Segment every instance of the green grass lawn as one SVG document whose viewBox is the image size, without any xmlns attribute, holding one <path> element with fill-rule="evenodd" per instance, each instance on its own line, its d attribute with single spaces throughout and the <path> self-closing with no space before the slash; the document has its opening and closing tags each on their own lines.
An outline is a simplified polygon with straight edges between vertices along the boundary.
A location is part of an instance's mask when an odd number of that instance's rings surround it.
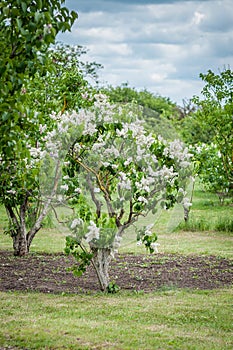
<svg viewBox="0 0 233 350">
<path fill-rule="evenodd" d="M 183 226 L 183 211 L 181 206 L 178 206 L 168 212 L 160 210 L 155 216 L 149 215 L 145 218 L 142 218 L 138 225 L 141 226 L 154 223 L 154 231 L 158 234 L 159 252 L 164 253 L 197 254 L 203 254 L 220 256 L 229 258 L 233 256 L 233 232 L 221 231 L 214 229 L 216 224 L 226 219 L 233 221 L 233 205 L 220 205 L 218 198 L 216 195 L 204 191 L 199 184 L 194 192 L 193 205 L 190 214 L 190 222 L 187 228 L 176 229 L 177 226 Z M 63 252 L 65 245 L 65 238 L 69 233 L 66 227 L 58 224 L 54 222 L 55 227 L 51 228 L 47 226 L 39 232 L 33 241 L 31 247 L 31 251 L 38 252 L 42 251 L 47 252 Z M 120 252 L 141 253 L 146 253 L 144 246 L 137 246 L 135 231 L 135 227 L 130 227 L 125 234 L 120 248 Z M 7 223 L 6 215 L 3 208 L 0 208 L 0 249 L 12 250 L 12 242 L 10 237 L 2 234 L 3 228 Z"/>
<path fill-rule="evenodd" d="M 152 350 L 157 349 L 196 349 L 222 350 L 231 349 L 233 345 L 232 328 L 232 302 L 233 293 L 229 290 L 224 290 L 196 292 L 172 290 L 174 291 L 160 292 L 149 294 L 121 293 L 117 295 L 103 295 L 99 294 L 93 295 L 49 295 L 37 293 L 0 293 L 1 303 L 0 318 L 1 316 L 0 344 L 5 347 L 10 345 L 28 349 L 138 349 Z"/>
<path fill-rule="evenodd" d="M 215 350 L 225 350 L 233 348 L 232 326 L 233 322 L 232 314 L 233 296 L 233 289 L 221 289 L 209 291 L 202 291 L 180 290 L 174 288 L 166 291 L 158 291 L 150 294 L 120 291 L 117 295 L 110 295 L 98 293 L 89 295 L 54 295 L 39 293 L 25 293 L 17 292 L 0 293 L 0 347 L 17 347 L 17 349 L 44 349 L 48 350 L 63 349 L 133 349 L 148 350 L 152 349 Z M 159 249 L 160 253 L 169 253 L 214 255 L 223 257 L 232 258 L 233 237 L 232 232 L 215 230 L 216 223 L 223 218 L 233 218 L 233 207 L 229 205 L 220 206 L 217 197 L 198 188 L 195 193 L 193 205 L 189 219 L 194 221 L 190 227 L 174 230 L 182 219 L 182 211 L 178 208 L 170 212 L 159 212 L 156 217 L 149 216 L 141 225 L 155 222 L 154 228 L 158 235 Z M 31 251 L 58 252 L 63 252 L 67 232 L 64 227 L 54 227 L 41 230 L 32 243 Z M 136 245 L 134 229 L 132 227 L 126 234 L 122 243 L 121 252 L 145 253 L 145 248 Z M 12 250 L 10 237 L 0 233 L 0 250 Z M 3 209 L 1 208 L 0 228 L 2 233 L 7 220 Z M 202 227 L 203 219 L 209 224 L 208 228 Z"/>
</svg>

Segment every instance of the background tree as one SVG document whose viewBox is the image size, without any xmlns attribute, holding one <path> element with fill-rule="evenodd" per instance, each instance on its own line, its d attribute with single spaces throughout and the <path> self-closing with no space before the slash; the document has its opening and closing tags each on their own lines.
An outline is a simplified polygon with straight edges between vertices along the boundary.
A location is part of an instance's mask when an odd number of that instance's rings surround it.
<svg viewBox="0 0 233 350">
<path fill-rule="evenodd" d="M 61 31 L 69 30 L 77 16 L 74 11 L 70 12 L 67 8 L 62 6 L 63 0 L 36 1 L 2 0 L 0 6 L 0 36 L 2 44 L 2 49 L 0 53 L 0 77 L 1 89 L 0 93 L 1 133 L 0 150 L 7 154 L 11 154 L 20 148 L 21 139 L 25 139 L 23 133 L 28 127 L 28 121 L 25 117 L 24 113 L 28 114 L 24 109 L 24 95 L 22 89 L 23 85 L 28 78 L 34 76 L 37 71 L 44 75 L 49 68 L 47 64 L 47 51 L 49 46 L 54 43 L 57 33 Z"/>
<path fill-rule="evenodd" d="M 213 192 L 217 194 L 222 205 L 224 203 L 225 197 L 231 196 L 231 189 L 229 185 L 229 180 L 225 173 L 224 167 L 223 167 L 221 154 L 218 148 L 217 144 L 213 143 L 209 144 L 205 143 L 198 143 L 189 147 L 189 151 L 193 154 L 194 167 L 194 171 L 203 185 L 206 190 Z"/>
<path fill-rule="evenodd" d="M 116 87 L 109 86 L 102 91 L 110 98 L 111 103 L 119 103 L 124 104 L 136 101 L 138 108 L 142 110 L 141 116 L 142 120 L 145 120 L 145 128 L 149 131 L 153 130 L 154 133 L 159 134 L 166 139 L 171 139 L 177 138 L 178 132 L 173 121 L 177 119 L 179 115 L 179 111 L 175 103 L 172 102 L 169 98 L 154 94 L 145 89 L 141 91 L 137 91 L 135 88 L 131 88 L 127 83 Z"/>
<path fill-rule="evenodd" d="M 179 111 L 179 120 L 186 118 L 191 115 L 196 111 L 196 108 L 192 101 L 193 100 L 187 99 L 183 99 L 182 102 L 182 106 L 180 106 L 178 107 Z"/>
<path fill-rule="evenodd" d="M 73 110 L 84 107 L 90 106 L 93 100 L 92 96 L 98 87 L 98 69 L 103 67 L 95 62 L 84 62 L 83 57 L 87 52 L 85 48 L 81 46 L 66 45 L 61 43 L 57 43 L 49 48 L 47 60 L 49 61 L 48 65 L 53 67 L 53 69 L 47 71 L 45 75 L 37 74 L 31 79 L 27 83 L 24 87 L 26 102 L 30 107 L 30 108 L 42 113 L 46 119 L 49 113 L 69 110 Z M 46 121 L 50 121 L 48 117 Z"/>
<path fill-rule="evenodd" d="M 232 192 L 233 186 L 233 121 L 232 117 L 233 113 L 233 72 L 229 69 L 225 69 L 217 75 L 210 70 L 205 74 L 200 74 L 201 79 L 206 83 L 202 91 L 203 99 L 198 97 L 194 97 L 193 101 L 197 104 L 198 108 L 197 112 L 192 117 L 192 121 L 189 125 L 197 124 L 205 135 L 205 141 L 209 146 L 210 155 L 212 154 L 212 160 L 210 164 L 209 158 L 206 153 L 207 147 L 202 148 L 204 153 L 201 157 L 201 162 L 202 162 L 200 175 L 211 188 L 211 183 L 213 183 L 212 190 L 228 193 Z M 213 156 L 213 151 L 215 151 L 215 156 Z M 200 152 L 198 157 L 200 159 Z M 210 165 L 212 162 L 212 168 Z"/>
</svg>

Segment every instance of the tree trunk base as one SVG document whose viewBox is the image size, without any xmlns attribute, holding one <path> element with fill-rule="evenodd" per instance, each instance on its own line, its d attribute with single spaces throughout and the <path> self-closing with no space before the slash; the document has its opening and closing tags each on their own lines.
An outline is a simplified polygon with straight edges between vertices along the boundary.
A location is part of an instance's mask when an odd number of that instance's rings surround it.
<svg viewBox="0 0 233 350">
<path fill-rule="evenodd" d="M 28 243 L 26 238 L 25 235 L 18 233 L 20 234 L 16 234 L 18 235 L 11 237 L 13 238 L 13 242 L 14 256 L 18 256 L 21 257 L 27 255 L 29 252 Z"/>
<path fill-rule="evenodd" d="M 102 291 L 106 291 L 109 284 L 109 273 L 108 273 L 110 261 L 111 261 L 111 249 L 107 248 L 92 248 L 93 258 L 92 257 L 93 264 L 97 274 L 98 279 L 100 284 L 100 288 Z"/>
</svg>

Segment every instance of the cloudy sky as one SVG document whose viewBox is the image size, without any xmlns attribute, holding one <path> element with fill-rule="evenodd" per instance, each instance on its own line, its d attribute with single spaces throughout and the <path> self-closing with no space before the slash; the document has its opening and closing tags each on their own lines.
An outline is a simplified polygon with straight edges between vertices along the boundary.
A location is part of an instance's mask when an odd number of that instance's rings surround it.
<svg viewBox="0 0 233 350">
<path fill-rule="evenodd" d="M 70 33 L 59 35 L 58 39 L 66 43 L 85 46 L 89 51 L 86 59 L 102 64 L 104 67 L 99 73 L 102 84 L 120 85 L 125 82 L 139 90 L 145 88 L 153 93 L 168 97 L 173 101 L 181 105 L 184 98 L 191 98 L 194 94 L 198 95 L 203 85 L 199 77 L 199 73 L 205 73 L 209 68 L 215 72 L 229 66 L 233 69 L 233 0 L 201 0 L 194 1 L 182 0 L 66 0 L 66 6 L 77 11 L 79 16 Z"/>
</svg>

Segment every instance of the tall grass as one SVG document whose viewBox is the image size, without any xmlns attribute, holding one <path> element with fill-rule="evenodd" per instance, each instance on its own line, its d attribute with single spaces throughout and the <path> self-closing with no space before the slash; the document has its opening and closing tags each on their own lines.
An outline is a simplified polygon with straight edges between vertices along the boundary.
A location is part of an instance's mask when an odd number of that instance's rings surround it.
<svg viewBox="0 0 233 350">
<path fill-rule="evenodd" d="M 219 232 L 226 232 L 233 233 L 233 203 L 230 199 L 226 201 L 224 205 L 221 204 L 217 195 L 209 192 L 205 191 L 200 184 L 197 184 L 197 187 L 194 193 L 193 204 L 190 214 L 190 219 L 187 224 L 187 228 L 196 231 L 202 231 L 213 230 Z M 185 225 L 182 226 L 185 227 Z"/>
</svg>

